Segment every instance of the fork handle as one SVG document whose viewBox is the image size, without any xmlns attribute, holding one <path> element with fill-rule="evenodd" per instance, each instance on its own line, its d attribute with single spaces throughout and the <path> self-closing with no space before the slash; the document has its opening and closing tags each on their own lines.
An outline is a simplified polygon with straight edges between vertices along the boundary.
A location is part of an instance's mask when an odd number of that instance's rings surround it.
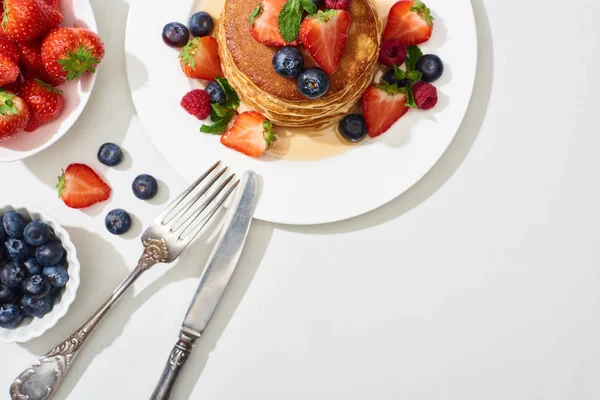
<svg viewBox="0 0 600 400">
<path fill-rule="evenodd" d="M 158 383 L 153 393 L 150 398 L 150 400 L 167 400 L 170 398 L 181 371 L 182 371 L 196 341 L 200 337 L 191 334 L 181 329 L 179 336 L 179 339 L 173 347 Z"/>
</svg>

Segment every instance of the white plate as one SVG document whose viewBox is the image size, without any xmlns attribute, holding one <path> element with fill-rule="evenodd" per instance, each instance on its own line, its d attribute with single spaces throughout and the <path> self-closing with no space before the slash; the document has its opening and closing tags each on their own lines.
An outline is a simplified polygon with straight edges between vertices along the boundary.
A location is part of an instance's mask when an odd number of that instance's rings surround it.
<svg viewBox="0 0 600 400">
<path fill-rule="evenodd" d="M 33 132 L 22 132 L 7 140 L 0 142 L 0 162 L 10 162 L 25 159 L 49 147 L 65 135 L 77 120 L 87 104 L 96 80 L 96 74 L 86 74 L 80 81 L 72 81 L 60 86 L 60 89 L 64 91 L 65 101 L 65 107 L 60 117 L 56 120 L 39 128 Z M 61 6 L 64 19 L 62 25 L 66 26 L 87 28 L 97 33 L 97 25 L 89 0 L 62 0 Z"/>
<path fill-rule="evenodd" d="M 426 112 L 411 111 L 382 136 L 335 157 L 319 161 L 307 162 L 249 158 L 220 145 L 218 137 L 199 133 L 200 122 L 185 113 L 179 106 L 182 95 L 198 85 L 184 76 L 178 64 L 177 52 L 162 43 L 161 34 L 164 24 L 173 21 L 187 22 L 192 12 L 208 7 L 215 9 L 215 0 L 201 0 L 194 4 L 192 0 L 172 0 L 167 7 L 155 2 L 134 0 L 130 6 L 125 45 L 129 81 L 135 107 L 149 135 L 167 161 L 190 183 L 215 160 L 221 160 L 236 171 L 254 169 L 261 178 L 261 191 L 255 214 L 257 219 L 286 224 L 317 224 L 342 220 L 365 213 L 385 204 L 401 194 L 421 179 L 440 158 L 454 137 L 466 112 L 474 84 L 477 56 L 477 40 L 473 11 L 469 0 L 430 0 L 426 2 L 437 19 L 432 39 L 421 47 L 424 53 L 436 53 L 445 61 L 446 73 L 436 84 L 441 99 L 435 109 Z M 384 22 L 392 2 L 388 0 L 377 0 L 376 4 Z"/>
</svg>

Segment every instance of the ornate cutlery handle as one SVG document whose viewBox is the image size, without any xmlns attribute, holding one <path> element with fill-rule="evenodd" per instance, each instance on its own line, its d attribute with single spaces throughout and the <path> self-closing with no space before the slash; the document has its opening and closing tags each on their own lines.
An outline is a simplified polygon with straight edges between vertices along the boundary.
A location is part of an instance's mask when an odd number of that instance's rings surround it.
<svg viewBox="0 0 600 400">
<path fill-rule="evenodd" d="M 10 386 L 11 400 L 47 400 L 53 397 L 71 366 L 73 361 L 89 337 L 106 315 L 138 277 L 156 263 L 164 262 L 167 252 L 160 241 L 158 243 L 150 242 L 144 243 L 145 247 L 144 253 L 140 259 L 137 266 L 130 274 L 117 288 L 106 302 L 66 339 L 52 350 L 20 374 Z"/>
<path fill-rule="evenodd" d="M 181 330 L 179 335 L 179 339 L 172 350 L 161 377 L 150 399 L 151 400 L 168 400 L 171 396 L 173 390 L 179 376 L 192 350 L 194 344 L 198 337 Z"/>
</svg>

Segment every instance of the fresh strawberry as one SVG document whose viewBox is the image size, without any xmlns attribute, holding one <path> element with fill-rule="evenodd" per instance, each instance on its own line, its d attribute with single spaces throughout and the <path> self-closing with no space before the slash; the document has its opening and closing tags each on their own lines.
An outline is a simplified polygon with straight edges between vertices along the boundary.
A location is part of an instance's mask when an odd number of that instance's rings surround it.
<svg viewBox="0 0 600 400">
<path fill-rule="evenodd" d="M 14 82 L 19 78 L 20 72 L 18 65 L 8 57 L 0 53 L 0 87 L 10 84 Z"/>
<path fill-rule="evenodd" d="M 101 62 L 104 56 L 104 44 L 101 38 L 95 33 L 87 29 L 81 28 L 72 28 L 60 27 L 51 31 L 42 42 L 41 51 L 42 60 L 46 71 L 50 77 L 50 82 L 55 85 L 63 83 L 67 81 L 79 78 L 88 72 L 94 73 L 98 64 Z"/>
<path fill-rule="evenodd" d="M 308 17 L 302 22 L 300 30 L 300 38 L 304 46 L 317 64 L 328 74 L 332 74 L 337 70 L 346 46 L 350 24 L 350 16 L 348 12 L 344 10 L 328 10 L 326 11 L 319 11 L 317 15 Z"/>
<path fill-rule="evenodd" d="M 70 164 L 59 178 L 57 186 L 59 196 L 66 205 L 71 208 L 85 208 L 99 202 L 107 200 L 110 196 L 111 192 L 111 188 L 89 167 L 83 164 Z"/>
<path fill-rule="evenodd" d="M 296 40 L 288 44 L 283 38 L 280 32 L 279 25 L 279 15 L 287 0 L 261 0 L 253 14 L 257 15 L 250 20 L 250 33 L 255 40 L 260 43 L 271 46 L 275 46 L 298 45 Z"/>
<path fill-rule="evenodd" d="M 185 75 L 191 78 L 213 81 L 216 76 L 223 76 L 218 50 L 218 44 L 215 38 L 210 36 L 193 38 L 182 50 L 180 54 L 180 63 Z"/>
<path fill-rule="evenodd" d="M 4 0 L 4 11 L 1 29 L 8 39 L 17 42 L 24 42 L 36 40 L 61 23 L 63 19 L 61 12 L 47 4 L 45 0 Z"/>
<path fill-rule="evenodd" d="M 236 118 L 232 127 L 226 133 L 221 136 L 221 143 L 230 148 L 252 157 L 257 157 L 263 154 L 276 139 L 272 127 L 272 123 L 263 116 L 257 112 L 252 111 L 242 113 Z"/>
<path fill-rule="evenodd" d="M 4 55 L 14 62 L 14 63 L 19 64 L 20 59 L 19 52 L 17 44 L 7 39 L 0 38 L 0 54 Z"/>
<path fill-rule="evenodd" d="M 369 137 L 375 137 L 379 136 L 385 132 L 398 120 L 407 112 L 409 108 L 405 106 L 407 99 L 406 94 L 393 85 L 371 85 L 365 92 L 362 97 L 363 111 L 367 127 Z"/>
<path fill-rule="evenodd" d="M 421 44 L 429 40 L 433 30 L 433 22 L 434 18 L 431 15 L 430 9 L 420 0 L 398 0 L 390 10 L 386 27 L 383 36 L 383 40 L 395 38 L 400 40 L 406 46 Z"/>
<path fill-rule="evenodd" d="M 53 8 L 60 12 L 61 12 L 61 0 L 44 0 L 45 2 Z"/>
<path fill-rule="evenodd" d="M 29 108 L 31 116 L 25 130 L 31 132 L 41 126 L 58 118 L 64 107 L 64 97 L 62 91 L 53 87 L 53 86 L 38 79 L 34 79 L 25 82 L 19 93 L 20 97 L 26 102 Z"/>
<path fill-rule="evenodd" d="M 7 91 L 17 94 L 19 94 L 20 91 L 23 83 L 23 79 L 20 75 L 15 81 L 2 87 L 4 89 Z"/>
<path fill-rule="evenodd" d="M 45 69 L 41 54 L 41 44 L 40 40 L 35 42 L 21 43 L 18 46 L 22 71 L 26 79 L 32 79 L 37 78 L 45 82 L 51 83 L 52 85 L 57 86 L 62 83 L 62 79 L 52 79 Z"/>
<path fill-rule="evenodd" d="M 0 89 L 0 141 L 5 140 L 24 129 L 28 122 L 30 115 L 28 107 L 24 100 L 14 94 L 3 89 Z"/>
</svg>

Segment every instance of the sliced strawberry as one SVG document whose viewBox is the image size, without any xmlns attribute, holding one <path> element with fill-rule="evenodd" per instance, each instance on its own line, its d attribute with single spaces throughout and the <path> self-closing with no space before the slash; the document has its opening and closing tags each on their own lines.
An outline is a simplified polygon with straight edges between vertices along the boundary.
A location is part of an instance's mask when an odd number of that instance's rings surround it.
<svg viewBox="0 0 600 400">
<path fill-rule="evenodd" d="M 306 18 L 301 24 L 300 33 L 300 38 L 304 46 L 316 63 L 328 74 L 332 74 L 337 70 L 346 46 L 350 24 L 350 16 L 348 12 L 344 10 L 328 10 L 326 11 L 319 11 L 317 15 Z"/>
<path fill-rule="evenodd" d="M 89 167 L 83 164 L 70 164 L 59 178 L 59 182 L 57 185 L 59 196 L 66 205 L 71 208 L 85 208 L 99 202 L 107 200 L 110 196 L 111 192 L 111 188 Z"/>
<path fill-rule="evenodd" d="M 400 40 L 404 45 L 409 46 L 424 43 L 430 39 L 433 29 L 433 19 L 429 8 L 420 0 L 398 0 L 390 10 L 386 27 L 383 36 L 383 40 L 395 38 Z"/>
<path fill-rule="evenodd" d="M 252 157 L 257 157 L 263 154 L 276 139 L 272 127 L 272 123 L 259 113 L 253 111 L 251 112 L 245 112 L 239 115 L 235 120 L 233 125 L 230 130 L 221 136 L 221 143 L 230 148 Z"/>
<path fill-rule="evenodd" d="M 250 33 L 255 40 L 260 43 L 271 46 L 275 46 L 298 45 L 296 40 L 287 44 L 281 35 L 279 28 L 279 15 L 287 0 L 261 0 L 253 14 L 257 13 L 250 23 Z"/>
<path fill-rule="evenodd" d="M 14 82 L 19 78 L 20 72 L 18 64 L 13 61 L 8 57 L 0 53 L 0 87 L 7 85 Z"/>
<path fill-rule="evenodd" d="M 193 38 L 182 50 L 180 54 L 180 61 L 182 69 L 187 76 L 191 78 L 213 81 L 216 76 L 223 76 L 218 50 L 218 44 L 215 38 L 210 36 Z"/>
<path fill-rule="evenodd" d="M 405 106 L 407 99 L 406 94 L 396 87 L 389 85 L 373 85 L 368 88 L 363 95 L 362 101 L 363 105 L 363 112 L 367 127 L 369 137 L 375 137 L 379 136 L 385 132 L 398 120 L 407 112 L 409 108 Z"/>
</svg>

